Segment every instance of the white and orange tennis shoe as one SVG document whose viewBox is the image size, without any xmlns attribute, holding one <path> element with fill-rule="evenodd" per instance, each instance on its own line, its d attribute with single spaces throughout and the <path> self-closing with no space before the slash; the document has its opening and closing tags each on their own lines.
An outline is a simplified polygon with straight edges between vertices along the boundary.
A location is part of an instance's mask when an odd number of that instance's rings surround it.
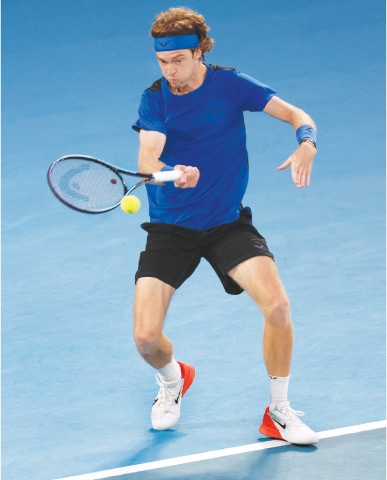
<svg viewBox="0 0 387 480">
<path fill-rule="evenodd" d="M 298 418 L 304 415 L 304 412 L 296 411 L 291 408 L 289 402 L 285 402 L 275 406 L 273 409 L 267 407 L 264 414 L 261 426 L 259 428 L 259 432 L 266 436 L 287 441 L 292 444 L 305 445 L 317 444 L 319 440 L 317 434 Z"/>
<path fill-rule="evenodd" d="M 176 382 L 166 382 L 160 374 L 156 374 L 156 383 L 160 388 L 157 396 L 153 404 L 151 414 L 152 427 L 156 430 L 165 430 L 169 429 L 175 425 L 179 419 L 180 415 L 182 398 L 190 387 L 195 377 L 195 370 L 193 366 L 182 362 L 178 362 L 181 369 L 182 379 Z"/>
</svg>

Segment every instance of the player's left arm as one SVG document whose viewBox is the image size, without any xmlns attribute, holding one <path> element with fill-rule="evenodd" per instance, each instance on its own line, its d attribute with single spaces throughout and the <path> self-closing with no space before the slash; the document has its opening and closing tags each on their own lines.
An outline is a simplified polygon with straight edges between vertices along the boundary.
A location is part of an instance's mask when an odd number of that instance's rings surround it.
<svg viewBox="0 0 387 480">
<path fill-rule="evenodd" d="M 295 152 L 291 154 L 285 162 L 277 168 L 282 171 L 291 165 L 292 178 L 295 184 L 299 188 L 310 185 L 311 173 L 312 172 L 313 160 L 317 152 L 317 150 L 313 144 L 306 142 L 302 142 Z M 316 130 L 316 125 L 312 118 L 304 111 L 282 100 L 278 96 L 273 96 L 266 105 L 263 111 L 273 117 L 288 123 L 293 126 L 295 132 L 303 125 L 308 125 L 312 127 Z"/>
</svg>

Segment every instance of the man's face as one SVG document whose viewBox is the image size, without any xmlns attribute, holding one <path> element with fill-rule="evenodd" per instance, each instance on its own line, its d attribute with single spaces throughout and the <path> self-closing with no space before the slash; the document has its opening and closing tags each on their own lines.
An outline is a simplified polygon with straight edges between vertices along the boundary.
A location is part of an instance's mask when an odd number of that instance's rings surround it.
<svg viewBox="0 0 387 480">
<path fill-rule="evenodd" d="M 190 49 L 183 49 L 181 50 L 177 50 L 165 52 L 156 52 L 156 56 L 163 75 L 168 81 L 172 88 L 180 88 L 187 84 L 198 67 L 199 65 L 198 58 L 199 60 L 201 54 L 200 50 L 195 50 L 194 54 Z"/>
</svg>

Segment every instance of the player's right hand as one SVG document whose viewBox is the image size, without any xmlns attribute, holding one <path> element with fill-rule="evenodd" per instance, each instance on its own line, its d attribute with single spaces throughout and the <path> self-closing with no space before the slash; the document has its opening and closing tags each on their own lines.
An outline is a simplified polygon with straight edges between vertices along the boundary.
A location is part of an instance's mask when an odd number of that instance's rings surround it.
<svg viewBox="0 0 387 480">
<path fill-rule="evenodd" d="M 196 187 L 200 177 L 200 173 L 197 167 L 188 166 L 180 165 L 176 165 L 174 168 L 181 171 L 181 175 L 179 179 L 174 182 L 176 187 L 181 188 L 192 188 Z"/>
</svg>

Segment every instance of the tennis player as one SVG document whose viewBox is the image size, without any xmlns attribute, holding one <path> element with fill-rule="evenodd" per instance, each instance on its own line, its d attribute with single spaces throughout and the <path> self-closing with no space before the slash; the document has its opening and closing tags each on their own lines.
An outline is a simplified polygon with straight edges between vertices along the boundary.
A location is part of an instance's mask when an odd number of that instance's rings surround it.
<svg viewBox="0 0 387 480">
<path fill-rule="evenodd" d="M 283 170 L 290 167 L 294 185 L 300 189 L 309 185 L 316 148 L 316 125 L 309 115 L 279 98 L 272 88 L 236 69 L 205 64 L 205 56 L 215 43 L 208 35 L 209 28 L 203 16 L 187 8 L 172 8 L 157 15 L 151 28 L 156 58 L 163 76 L 145 90 L 141 99 L 138 118 L 133 127 L 139 134 L 139 170 L 146 172 L 175 169 L 181 172 L 180 180 L 162 187 L 147 184 L 150 220 L 142 226 L 148 232 L 145 250 L 140 254 L 134 300 L 134 339 L 140 355 L 156 370 L 156 381 L 159 391 L 152 407 L 151 418 L 153 428 L 157 430 L 171 429 L 179 419 L 182 398 L 193 382 L 195 374 L 194 366 L 175 360 L 172 343 L 163 332 L 163 322 L 173 294 L 194 271 L 203 257 L 211 264 L 227 293 L 236 295 L 246 291 L 256 303 L 264 316 L 263 352 L 269 380 L 270 403 L 265 410 L 259 431 L 264 435 L 296 444 L 315 444 L 319 437 L 298 418 L 303 413 L 293 410 L 288 399 L 288 390 L 293 340 L 292 322 L 288 298 L 280 279 L 273 256 L 264 239 L 253 225 L 250 208 L 241 205 L 248 181 L 249 166 L 244 119 L 244 111 L 263 112 L 289 124 L 294 131 L 299 146 L 278 169 Z"/>
</svg>

